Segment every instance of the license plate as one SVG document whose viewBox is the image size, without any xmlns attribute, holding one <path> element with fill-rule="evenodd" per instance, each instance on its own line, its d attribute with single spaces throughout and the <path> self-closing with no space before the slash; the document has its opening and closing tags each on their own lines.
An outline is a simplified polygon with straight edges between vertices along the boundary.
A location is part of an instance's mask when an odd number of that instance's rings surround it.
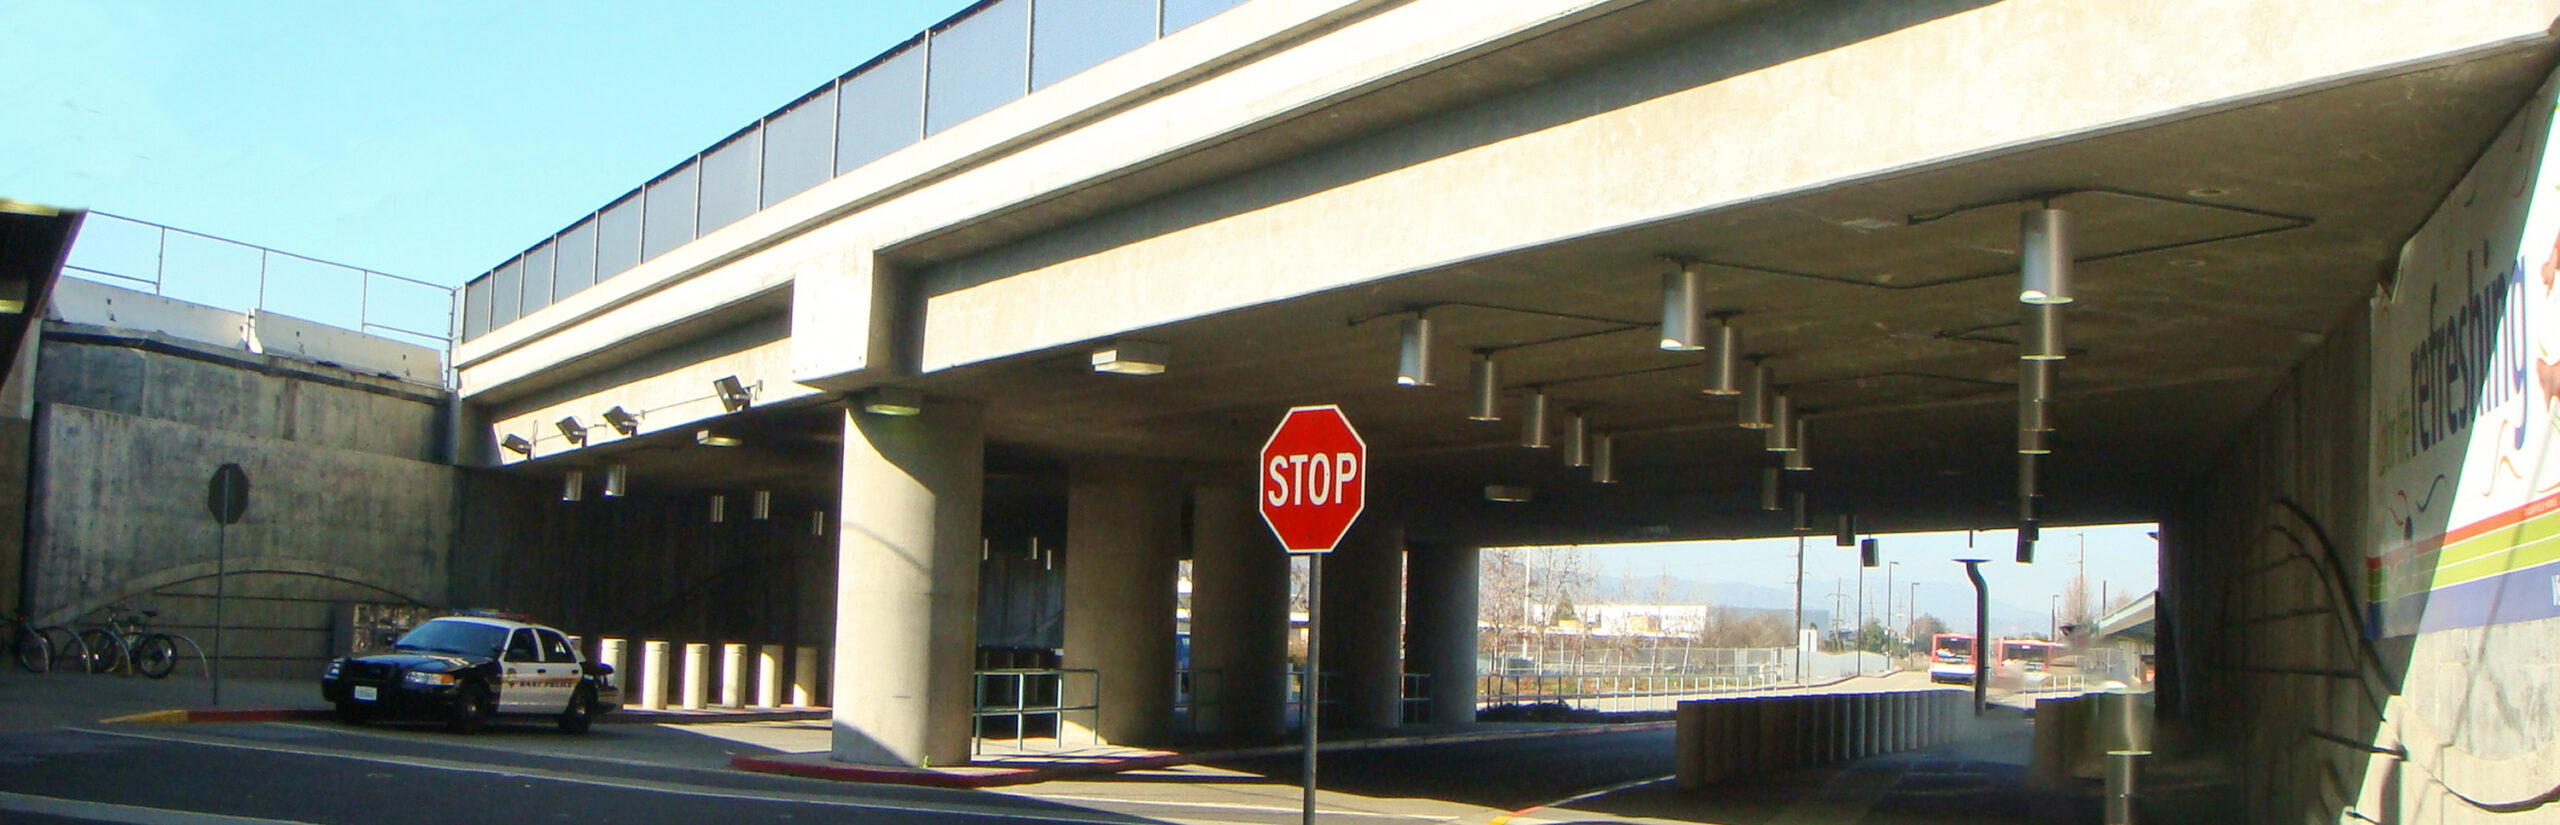
<svg viewBox="0 0 2560 825">
<path fill-rule="evenodd" d="M 378 688 L 370 686 L 354 686 L 353 691 L 353 698 L 358 701 L 378 701 Z"/>
</svg>

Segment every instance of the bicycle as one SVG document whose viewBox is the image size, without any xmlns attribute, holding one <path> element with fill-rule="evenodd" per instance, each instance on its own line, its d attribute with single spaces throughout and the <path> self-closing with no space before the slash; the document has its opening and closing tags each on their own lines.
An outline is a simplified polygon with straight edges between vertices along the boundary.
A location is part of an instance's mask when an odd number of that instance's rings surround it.
<svg viewBox="0 0 2560 825">
<path fill-rule="evenodd" d="M 11 657 L 22 668 L 32 673 L 48 672 L 54 663 L 68 657 L 87 663 L 87 649 L 71 631 L 60 626 L 35 627 L 24 613 L 13 613 L 8 616 L 10 626 L 7 641 L 11 651 Z"/>
<path fill-rule="evenodd" d="M 156 611 L 135 609 L 124 605 L 110 605 L 102 609 L 107 613 L 103 627 L 93 627 L 81 632 L 78 638 L 89 650 L 90 672 L 110 672 L 129 667 L 131 671 L 153 679 L 165 678 L 174 668 L 176 662 L 175 639 L 170 633 L 146 633 L 141 627 L 147 619 L 158 616 Z"/>
</svg>

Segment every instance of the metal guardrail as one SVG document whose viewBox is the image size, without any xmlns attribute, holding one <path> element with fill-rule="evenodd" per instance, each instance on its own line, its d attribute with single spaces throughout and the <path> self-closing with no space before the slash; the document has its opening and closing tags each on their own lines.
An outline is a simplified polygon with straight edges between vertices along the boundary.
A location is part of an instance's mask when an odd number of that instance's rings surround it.
<svg viewBox="0 0 2560 825">
<path fill-rule="evenodd" d="M 1086 714 L 1089 745 L 1102 745 L 1099 734 L 1102 681 L 1099 671 L 1088 669 L 1000 669 L 976 671 L 972 723 L 972 754 L 982 753 L 988 737 L 988 720 L 1008 720 L 1016 752 L 1027 752 L 1032 720 L 1045 718 L 1053 730 L 1050 739 L 1064 749 L 1067 720 L 1070 714 Z M 1090 702 L 1069 704 L 1068 680 L 1077 677 L 1088 679 Z"/>
<path fill-rule="evenodd" d="M 238 311 L 276 312 L 373 335 L 396 338 L 443 352 L 449 349 L 458 289 L 366 268 L 114 214 L 93 211 L 63 270 L 90 280 Z M 271 299 L 271 294 L 305 302 L 353 299 L 352 313 L 345 306 L 305 305 Z M 432 294 L 433 304 L 421 300 Z"/>
</svg>

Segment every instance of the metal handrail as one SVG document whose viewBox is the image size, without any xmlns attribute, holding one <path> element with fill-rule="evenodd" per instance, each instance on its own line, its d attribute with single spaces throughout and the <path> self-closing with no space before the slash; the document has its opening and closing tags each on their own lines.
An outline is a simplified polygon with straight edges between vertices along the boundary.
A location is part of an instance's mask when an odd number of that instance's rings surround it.
<svg viewBox="0 0 2560 825">
<path fill-rule="evenodd" d="M 1057 741 L 1062 749 L 1065 744 L 1065 724 L 1069 713 L 1085 713 L 1089 720 L 1090 745 L 1100 745 L 1102 679 L 1099 671 L 1091 669 L 1025 669 L 980 669 L 973 676 L 972 755 L 982 753 L 985 740 L 985 724 L 988 719 L 1012 718 L 1016 753 L 1027 752 L 1027 721 L 1034 717 L 1047 716 L 1057 727 Z M 1067 704 L 1067 680 L 1075 676 L 1089 677 L 1091 702 L 1087 704 Z M 988 685 L 1012 682 L 1010 704 L 990 703 Z M 1037 704 L 1030 702 L 1035 680 L 1045 681 L 1050 688 L 1044 694 L 1049 700 Z"/>
</svg>

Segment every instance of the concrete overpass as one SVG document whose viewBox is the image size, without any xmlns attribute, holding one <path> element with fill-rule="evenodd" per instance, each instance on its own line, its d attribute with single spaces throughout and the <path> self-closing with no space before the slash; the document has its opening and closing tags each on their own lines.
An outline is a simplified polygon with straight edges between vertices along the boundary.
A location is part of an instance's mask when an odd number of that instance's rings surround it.
<svg viewBox="0 0 2560 825">
<path fill-rule="evenodd" d="M 631 610 L 601 585 L 563 596 L 562 583 L 698 577 L 728 584 L 672 597 L 652 621 L 772 628 L 833 644 L 839 759 L 904 763 L 965 759 L 972 670 L 993 649 L 1045 646 L 1105 675 L 1106 737 L 1134 742 L 1164 736 L 1171 699 L 1173 561 L 1196 562 L 1195 666 L 1224 671 L 1230 733 L 1269 735 L 1279 726 L 1283 562 L 1253 517 L 1250 456 L 1291 404 L 1341 403 L 1372 445 L 1376 503 L 1336 563 L 1327 596 L 1354 722 L 1392 725 L 1400 671 L 1431 673 L 1444 712 L 1471 708 L 1474 548 L 1502 543 L 1767 536 L 1853 514 L 1866 531 L 2161 520 L 2164 705 L 2208 750 L 2240 754 L 2266 820 L 2388 804 L 2480 813 L 2552 786 L 2560 716 L 2479 699 L 2461 684 L 2550 688 L 2550 620 L 2371 634 L 2358 568 L 2386 553 L 2373 537 L 2372 376 L 2400 372 L 2366 308 L 2405 275 L 2404 243 L 2465 199 L 2464 175 L 2540 146 L 2560 3 L 2538 2 L 1761 2 L 1256 0 L 1173 30 L 1162 6 L 1124 51 L 1070 74 L 1049 60 L 1037 6 L 988 2 L 815 91 L 495 269 L 466 289 L 455 357 L 474 465 L 456 560 L 457 592 L 608 624 Z M 1661 347 L 1671 275 L 1696 279 L 1699 316 L 1727 325 L 1804 423 L 1798 472 L 1780 472 L 1779 510 L 1763 509 L 1766 478 L 1784 462 L 1731 396 L 1704 393 L 1708 356 Z M 2067 211 L 2076 300 L 2056 310 L 2067 359 L 2023 363 L 2022 213 Z M 2021 391 L 2052 362 L 2050 451 L 2022 461 Z M 1064 628 L 1015 625 L 992 593 L 1040 593 L 1060 567 Z M 1399 360 L 1410 319 L 1428 320 L 1437 381 L 1402 387 Z M 1146 353 L 1161 375 L 1100 373 L 1097 351 Z M 2410 673 L 2441 649 L 2462 653 L 2464 679 Z M 1569 432 L 1586 432 L 1606 471 L 1560 459 Z M 754 529 L 709 524 L 713 495 L 729 514 L 771 508 Z M 2400 720 L 2490 717 L 2451 734 Z M 2379 765 L 2441 744 L 2416 771 Z M 1532 489 L 1527 501 L 1491 501 L 1492 485 Z"/>
</svg>

